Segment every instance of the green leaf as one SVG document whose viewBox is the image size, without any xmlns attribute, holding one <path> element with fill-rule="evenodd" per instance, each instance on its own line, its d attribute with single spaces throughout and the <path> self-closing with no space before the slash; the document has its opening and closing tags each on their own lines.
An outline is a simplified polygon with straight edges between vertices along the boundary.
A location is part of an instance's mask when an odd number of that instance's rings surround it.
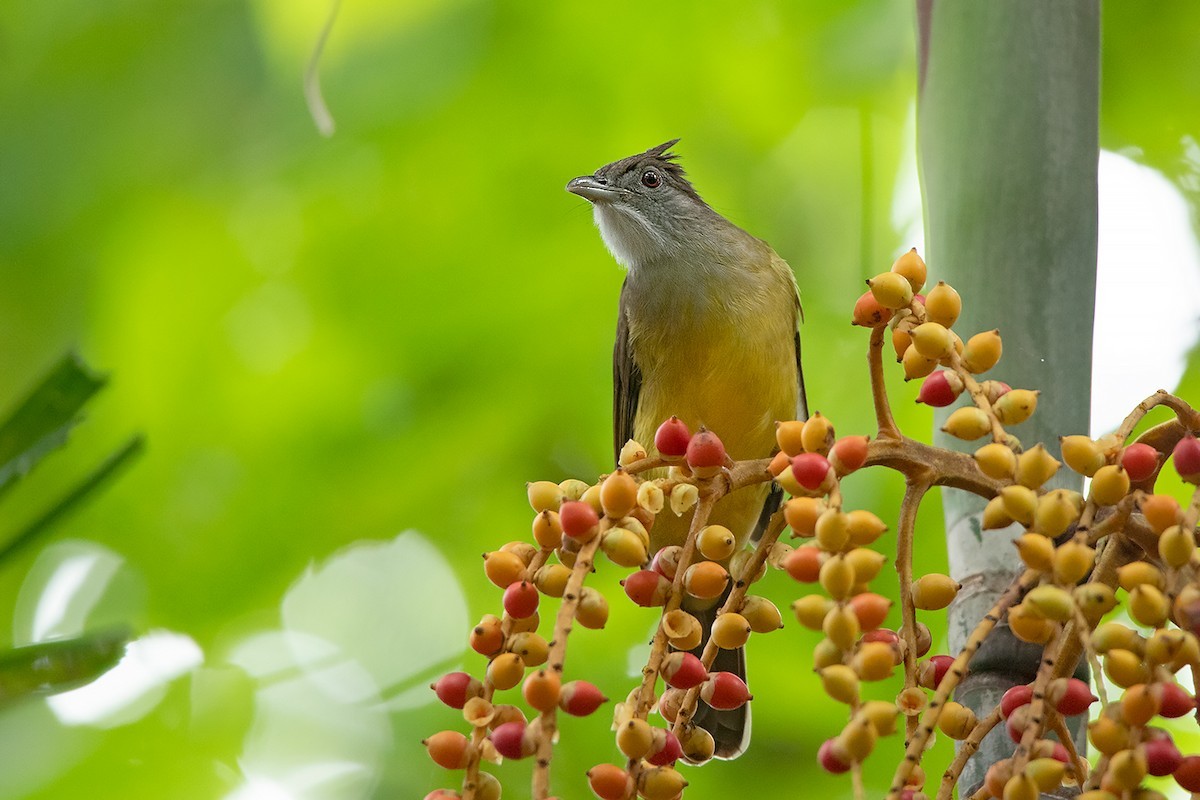
<svg viewBox="0 0 1200 800">
<path fill-rule="evenodd" d="M 78 421 L 78 411 L 106 383 L 106 379 L 90 370 L 75 353 L 67 353 L 29 395 L 0 426 L 0 495 L 29 472 L 46 455 L 64 444 L 70 431 Z"/>
<path fill-rule="evenodd" d="M 117 664 L 121 658 L 131 637 L 131 631 L 127 626 L 89 633 L 79 637 L 39 643 L 0 652 L 0 707 L 25 697 L 51 695 L 77 688 L 91 682 Z"/>
<path fill-rule="evenodd" d="M 123 466 L 142 453 L 145 446 L 145 438 L 140 435 L 135 435 L 40 516 L 0 544 L 0 561 L 50 527 L 95 490 L 105 483 Z"/>
</svg>

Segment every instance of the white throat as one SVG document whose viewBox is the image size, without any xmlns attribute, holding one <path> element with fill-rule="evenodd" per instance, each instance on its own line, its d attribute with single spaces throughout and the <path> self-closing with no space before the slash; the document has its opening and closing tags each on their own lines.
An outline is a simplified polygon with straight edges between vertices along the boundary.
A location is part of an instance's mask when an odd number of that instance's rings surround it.
<svg viewBox="0 0 1200 800">
<path fill-rule="evenodd" d="M 624 206 L 617 206 L 605 203 L 595 203 L 594 208 L 594 219 L 604 242 L 616 261 L 627 270 L 635 269 L 638 265 L 662 259 L 674 249 L 671 242 L 658 230 L 643 219 L 640 214 Z"/>
</svg>

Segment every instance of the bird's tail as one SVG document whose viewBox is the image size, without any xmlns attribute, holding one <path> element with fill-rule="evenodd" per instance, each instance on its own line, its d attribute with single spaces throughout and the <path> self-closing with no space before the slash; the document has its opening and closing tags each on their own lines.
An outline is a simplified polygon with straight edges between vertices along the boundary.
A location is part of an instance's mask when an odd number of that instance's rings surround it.
<svg viewBox="0 0 1200 800">
<path fill-rule="evenodd" d="M 746 703 L 737 709 L 729 710 L 714 709 L 699 699 L 692 721 L 712 735 L 715 744 L 714 757 L 725 760 L 735 759 L 745 751 L 749 743 L 751 729 L 750 704 Z M 744 647 L 739 647 L 733 650 L 719 649 L 709 672 L 731 672 L 746 682 L 746 664 Z M 704 640 L 694 653 L 699 657 L 702 653 L 722 602 L 709 609 L 694 612 L 704 631 Z"/>
</svg>

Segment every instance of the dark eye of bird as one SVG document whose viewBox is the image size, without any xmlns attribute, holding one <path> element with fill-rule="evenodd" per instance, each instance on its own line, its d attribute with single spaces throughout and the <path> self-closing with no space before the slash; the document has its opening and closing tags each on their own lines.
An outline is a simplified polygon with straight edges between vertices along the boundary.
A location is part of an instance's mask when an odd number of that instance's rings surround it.
<svg viewBox="0 0 1200 800">
<path fill-rule="evenodd" d="M 648 170 L 641 176 L 641 181 L 643 185 L 649 188 L 657 188 L 661 183 L 661 179 L 658 173 L 652 170 Z"/>
</svg>

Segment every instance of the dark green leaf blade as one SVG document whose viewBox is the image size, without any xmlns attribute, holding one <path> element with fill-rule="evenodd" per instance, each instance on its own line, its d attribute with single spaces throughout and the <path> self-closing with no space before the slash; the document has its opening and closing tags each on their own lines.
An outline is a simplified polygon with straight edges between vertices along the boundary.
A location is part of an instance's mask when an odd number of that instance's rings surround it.
<svg viewBox="0 0 1200 800">
<path fill-rule="evenodd" d="M 98 488 L 106 482 L 125 465 L 141 454 L 145 447 L 145 438 L 139 434 L 134 436 L 106 459 L 39 517 L 23 527 L 14 535 L 0 543 L 0 561 L 50 527 Z"/>
<path fill-rule="evenodd" d="M 46 642 L 0 651 L 0 707 L 30 696 L 47 696 L 83 686 L 105 673 L 119 662 L 133 633 L 127 626 L 93 632 L 79 637 Z"/>
<path fill-rule="evenodd" d="M 10 487 L 33 468 L 45 455 L 63 445 L 71 428 L 77 423 L 79 410 L 106 382 L 106 378 L 92 371 L 74 352 L 65 355 L 0 426 L 0 493 Z"/>
</svg>

